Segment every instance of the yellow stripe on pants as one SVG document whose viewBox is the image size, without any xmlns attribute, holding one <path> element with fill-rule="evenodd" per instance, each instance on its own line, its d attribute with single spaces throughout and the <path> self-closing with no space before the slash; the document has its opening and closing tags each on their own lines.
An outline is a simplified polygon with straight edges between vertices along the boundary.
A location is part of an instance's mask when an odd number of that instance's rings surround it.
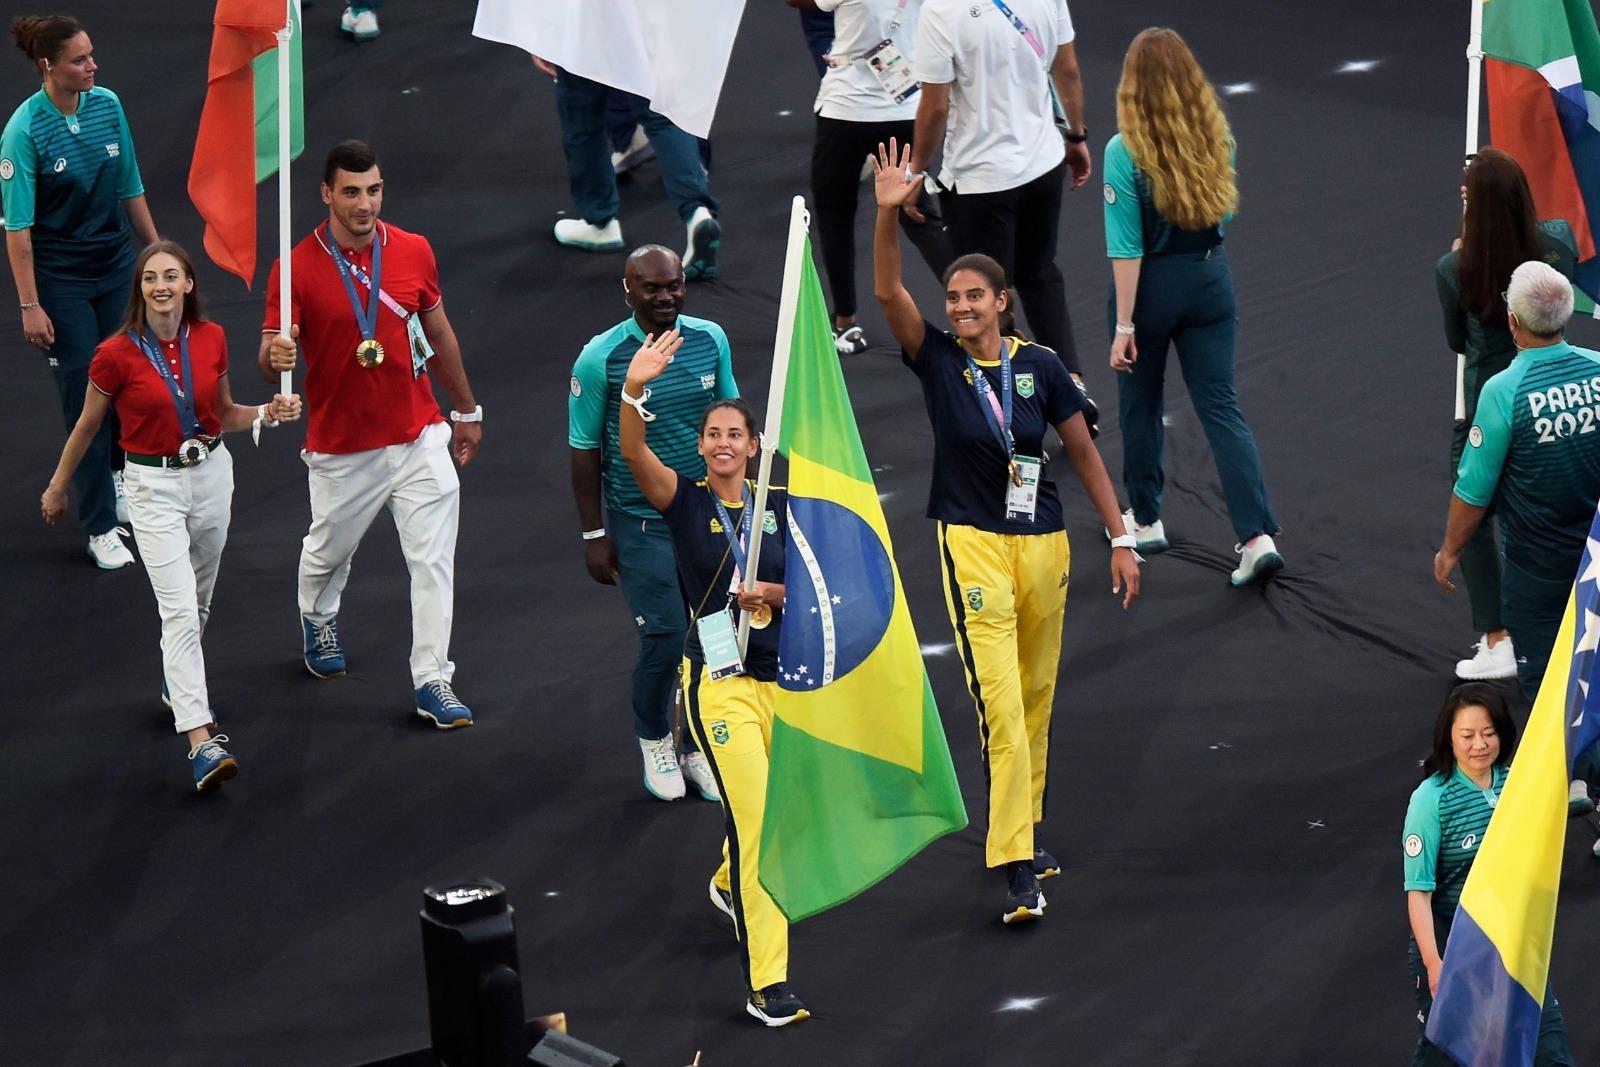
<svg viewBox="0 0 1600 1067">
<path fill-rule="evenodd" d="M 940 522 L 937 529 L 946 600 L 969 689 L 976 706 L 988 793 L 989 821 L 986 842 L 986 864 L 991 867 L 1034 857 L 1033 825 L 1043 819 L 1049 737 L 1064 618 L 1070 555 L 1066 532 L 1009 536 Z"/>
<path fill-rule="evenodd" d="M 752 991 L 787 979 L 788 922 L 758 880 L 761 835 L 766 797 L 773 713 L 777 684 L 737 675 L 711 681 L 701 665 L 684 660 L 684 691 L 691 725 L 701 750 L 710 764 L 721 792 L 726 828 L 723 864 L 714 880 L 731 891 L 745 977 Z"/>
</svg>

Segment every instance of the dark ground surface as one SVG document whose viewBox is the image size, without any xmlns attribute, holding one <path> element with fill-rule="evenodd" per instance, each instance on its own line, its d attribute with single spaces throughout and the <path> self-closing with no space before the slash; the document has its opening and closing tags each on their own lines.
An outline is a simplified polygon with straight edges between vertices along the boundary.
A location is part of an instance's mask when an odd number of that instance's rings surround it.
<svg viewBox="0 0 1600 1067">
<path fill-rule="evenodd" d="M 163 707 L 154 601 L 142 574 L 95 572 L 72 528 L 46 529 L 36 505 L 62 440 L 53 389 L 39 355 L 3 331 L 13 381 L 0 504 L 0 625 L 10 729 L 0 747 L 0 842 L 10 903 L 0 921 L 0 1062 L 27 1064 L 346 1064 L 426 1043 L 418 913 L 424 883 L 483 872 L 511 887 L 529 1011 L 567 1010 L 576 1033 L 642 1067 L 769 1064 L 1380 1064 L 1406 1061 L 1414 1039 L 1398 830 L 1435 709 L 1472 637 L 1464 594 L 1447 600 L 1428 577 L 1446 507 L 1451 363 L 1438 326 L 1431 267 L 1456 226 L 1467 6 L 1216 2 L 1077 5 L 1095 156 L 1114 125 L 1114 86 L 1125 43 L 1145 24 L 1178 25 L 1219 84 L 1255 83 L 1226 102 L 1240 142 L 1243 207 L 1228 239 L 1240 295 L 1239 389 L 1260 445 L 1289 570 L 1266 592 L 1228 588 L 1232 544 L 1211 459 L 1173 369 L 1166 522 L 1175 547 L 1145 567 L 1146 598 L 1124 615 L 1108 594 L 1099 525 L 1075 484 L 1064 488 L 1076 556 L 1044 842 L 1067 862 L 1043 924 L 1003 929 L 977 828 L 943 840 L 865 896 L 794 929 L 791 976 L 817 1019 L 782 1033 L 761 1031 L 744 1016 L 736 953 L 704 895 L 721 833 L 716 807 L 646 799 L 626 705 L 634 639 L 620 595 L 587 579 L 568 491 L 565 416 L 569 365 L 585 339 L 621 318 L 620 258 L 559 251 L 548 228 L 568 202 L 551 91 L 518 52 L 470 38 L 470 3 L 406 0 L 385 10 L 383 39 L 358 48 L 337 37 L 335 3 L 307 11 L 309 138 L 294 211 L 297 238 L 320 217 L 313 181 L 326 146 L 343 135 L 370 138 L 385 160 L 386 216 L 435 242 L 449 308 L 488 417 L 482 457 L 465 472 L 454 654 L 477 727 L 447 736 L 421 727 L 407 704 L 407 579 L 389 521 L 380 519 L 361 552 L 341 619 L 353 675 L 319 684 L 299 667 L 293 574 L 309 511 L 296 429 L 232 444 L 238 467 L 233 529 L 207 642 L 213 699 L 244 770 L 218 797 L 196 800 Z M 754 0 L 744 20 L 716 129 L 715 190 L 723 202 L 723 280 L 692 288 L 688 310 L 726 325 L 746 392 L 765 396 L 789 197 L 806 189 L 814 76 L 792 11 Z M 93 33 L 105 83 L 125 99 L 157 224 L 198 253 L 200 229 L 183 189 L 203 92 L 211 7 L 194 0 L 164 10 L 99 1 L 76 8 Z M 872 308 L 863 321 L 878 346 L 846 367 L 922 640 L 949 643 L 925 501 L 930 438 L 918 393 Z M 1587 980 L 1600 947 L 1600 872 L 1580 828 L 1571 833 L 1553 970 L 1580 1063 L 1600 1050 L 1600 996 Z M 1121 468 L 1112 376 L 1106 365 L 1099 183 L 1068 198 L 1060 247 L 1079 339 L 1107 419 L 1101 447 L 1114 474 Z M 235 347 L 234 393 L 253 402 L 269 394 L 250 369 L 262 299 L 207 264 L 201 280 Z M 971 810 L 983 809 L 974 725 L 955 659 L 938 647 L 928 661 Z M 623 187 L 626 237 L 678 245 L 683 232 L 650 167 Z M 5 99 L 20 100 L 33 86 L 13 53 Z M 932 281 L 919 275 L 916 294 L 937 314 Z M 1368 73 L 1334 73 L 1346 61 L 1371 59 Z"/>
</svg>

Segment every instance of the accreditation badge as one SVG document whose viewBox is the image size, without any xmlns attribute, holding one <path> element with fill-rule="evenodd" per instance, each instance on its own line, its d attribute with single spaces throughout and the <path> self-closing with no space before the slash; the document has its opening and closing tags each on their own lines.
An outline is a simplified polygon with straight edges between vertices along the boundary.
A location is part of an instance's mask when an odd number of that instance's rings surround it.
<svg viewBox="0 0 1600 1067">
<path fill-rule="evenodd" d="M 901 103 L 919 91 L 920 86 L 912 70 L 911 65 L 891 39 L 885 39 L 863 54 L 861 61 L 865 63 L 881 87 L 895 103 Z"/>
<path fill-rule="evenodd" d="M 420 321 L 420 315 L 414 312 L 406 317 L 406 327 L 412 358 L 412 369 L 414 378 L 420 378 L 425 371 L 427 363 L 435 354 L 427 338 Z M 576 386 L 575 377 L 573 381 Z"/>
<path fill-rule="evenodd" d="M 695 625 L 701 648 L 704 664 L 713 681 L 744 672 L 731 610 L 724 609 L 712 612 L 697 619 Z"/>
<path fill-rule="evenodd" d="M 1007 487 L 1006 504 L 1006 516 L 1008 520 L 1031 522 L 1035 521 L 1038 492 L 1042 463 L 1040 459 L 1018 455 L 1013 458 L 1015 476 Z"/>
</svg>

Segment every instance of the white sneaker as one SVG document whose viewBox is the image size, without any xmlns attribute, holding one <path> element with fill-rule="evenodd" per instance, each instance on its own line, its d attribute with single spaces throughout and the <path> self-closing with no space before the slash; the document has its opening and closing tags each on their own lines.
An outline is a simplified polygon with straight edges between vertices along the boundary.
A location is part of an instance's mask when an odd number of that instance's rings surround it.
<svg viewBox="0 0 1600 1067">
<path fill-rule="evenodd" d="M 1277 551 L 1272 536 L 1262 533 L 1251 541 L 1249 545 L 1235 545 L 1235 551 L 1241 553 L 1241 563 L 1231 574 L 1231 584 L 1236 587 L 1255 582 L 1266 583 L 1284 567 L 1284 560 Z"/>
<path fill-rule="evenodd" d="M 627 146 L 620 151 L 612 151 L 611 158 L 614 173 L 620 175 L 654 158 L 655 150 L 642 126 L 635 126 L 633 134 Z"/>
<path fill-rule="evenodd" d="M 115 498 L 115 509 L 116 521 L 120 524 L 126 524 L 131 522 L 127 499 L 125 493 L 124 474 L 121 470 L 112 472 L 112 479 Z"/>
<path fill-rule="evenodd" d="M 1574 779 L 1569 784 L 1568 818 L 1586 815 L 1596 810 L 1596 806 L 1590 794 L 1587 782 L 1581 779 Z"/>
<path fill-rule="evenodd" d="M 679 758 L 679 766 L 682 774 L 687 783 L 693 785 L 705 801 L 720 802 L 721 798 L 714 774 L 703 754 L 697 751 L 683 753 Z"/>
<path fill-rule="evenodd" d="M 709 209 L 702 205 L 696 209 L 686 226 L 688 246 L 682 260 L 686 281 L 708 280 L 716 277 L 718 272 L 717 259 L 721 234 L 720 225 Z"/>
<path fill-rule="evenodd" d="M 98 567 L 107 570 L 121 569 L 135 563 L 134 557 L 120 539 L 127 535 L 118 527 L 114 527 L 101 535 L 93 535 L 88 538 L 87 551 Z"/>
<path fill-rule="evenodd" d="M 352 35 L 357 41 L 365 41 L 374 39 L 379 35 L 380 31 L 376 13 L 370 9 L 348 6 L 341 16 L 340 28 L 342 32 Z"/>
<path fill-rule="evenodd" d="M 554 236 L 559 244 L 593 252 L 620 251 L 624 246 L 619 220 L 614 218 L 602 227 L 595 226 L 580 218 L 559 219 L 554 226 Z"/>
<path fill-rule="evenodd" d="M 645 788 L 658 799 L 670 801 L 685 797 L 685 784 L 675 752 L 675 740 L 669 735 L 663 738 L 654 740 L 640 739 L 639 743 L 643 759 Z"/>
<path fill-rule="evenodd" d="M 1167 550 L 1169 544 L 1164 532 L 1164 526 L 1160 518 L 1150 525 L 1141 525 L 1136 522 L 1132 509 L 1123 511 L 1122 518 L 1125 533 L 1133 535 L 1136 539 L 1136 551 L 1146 554 L 1155 554 Z M 1106 538 L 1110 540 L 1111 532 L 1106 530 Z"/>
<path fill-rule="evenodd" d="M 1517 673 L 1517 662 L 1511 638 L 1507 636 L 1491 648 L 1485 635 L 1478 640 L 1473 658 L 1457 661 L 1455 668 L 1456 677 L 1464 681 L 1501 679 L 1515 677 Z"/>
</svg>

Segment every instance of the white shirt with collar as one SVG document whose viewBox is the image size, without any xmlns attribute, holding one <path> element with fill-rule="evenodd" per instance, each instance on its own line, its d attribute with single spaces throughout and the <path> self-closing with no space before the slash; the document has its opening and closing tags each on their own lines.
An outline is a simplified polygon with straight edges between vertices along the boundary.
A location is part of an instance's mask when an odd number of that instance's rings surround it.
<svg viewBox="0 0 1600 1067">
<path fill-rule="evenodd" d="M 924 0 L 904 0 L 903 10 L 901 0 L 815 0 L 817 9 L 834 13 L 834 39 L 829 51 L 833 61 L 821 80 L 813 110 L 824 118 L 860 122 L 899 121 L 914 119 L 919 98 L 916 93 L 897 104 L 887 93 L 867 65 L 864 54 L 888 37 L 908 60 L 913 62 L 919 12 Z M 900 21 L 891 34 L 890 26 L 898 17 Z"/>
</svg>

